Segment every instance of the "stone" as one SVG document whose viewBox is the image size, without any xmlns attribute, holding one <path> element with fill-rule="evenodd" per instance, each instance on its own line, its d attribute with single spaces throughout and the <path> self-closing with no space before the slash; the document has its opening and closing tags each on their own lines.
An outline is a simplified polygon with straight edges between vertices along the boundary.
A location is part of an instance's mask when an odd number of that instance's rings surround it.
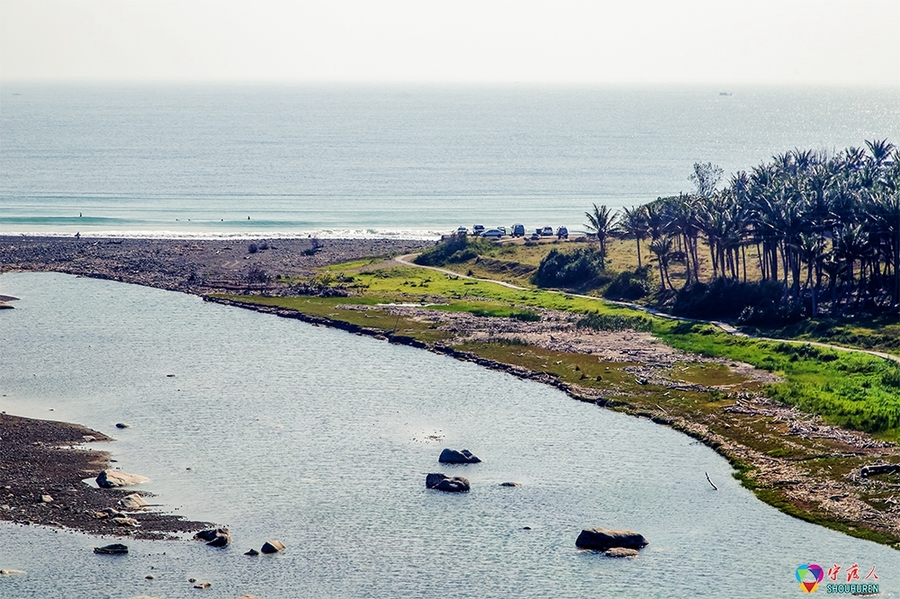
<svg viewBox="0 0 900 599">
<path fill-rule="evenodd" d="M 49 503 L 53 502 L 53 497 L 48 494 L 45 494 L 41 495 L 41 501 L 44 503 Z"/>
<path fill-rule="evenodd" d="M 264 554 L 270 554 L 279 552 L 285 550 L 285 545 L 281 541 L 277 540 L 270 540 L 262 545 L 261 552 Z"/>
<path fill-rule="evenodd" d="M 445 448 L 440 455 L 439 460 L 440 463 L 460 464 L 477 463 L 482 462 L 479 458 L 466 449 L 459 451 L 447 448 Z"/>
<path fill-rule="evenodd" d="M 199 582 L 193 586 L 193 588 L 198 589 L 204 589 L 209 588 L 213 585 L 209 582 Z"/>
<path fill-rule="evenodd" d="M 231 536 L 228 528 L 221 527 L 219 528 L 200 531 L 193 536 L 194 540 L 206 541 L 208 546 L 219 547 L 227 547 L 231 542 Z"/>
<path fill-rule="evenodd" d="M 138 475 L 119 471 L 109 470 L 104 470 L 97 476 L 96 481 L 98 485 L 103 488 L 114 488 L 147 482 L 151 479 Z"/>
<path fill-rule="evenodd" d="M 132 426 L 131 425 L 127 423 L 120 422 L 115 424 L 116 428 L 123 429 L 129 428 Z"/>
<path fill-rule="evenodd" d="M 256 556 L 260 555 L 260 552 L 255 549 L 251 549 L 244 553 L 244 555 L 251 556 Z"/>
<path fill-rule="evenodd" d="M 128 517 L 115 517 L 117 518 L 112 518 L 112 522 L 119 526 L 126 527 L 138 527 L 140 523 L 136 519 Z"/>
<path fill-rule="evenodd" d="M 470 489 L 469 481 L 463 477 L 449 477 L 441 473 L 429 473 L 426 478 L 426 487 L 430 489 L 435 489 L 447 492 L 468 492 Z"/>
<path fill-rule="evenodd" d="M 639 549 L 649 544 L 644 537 L 638 533 L 627 530 L 614 530 L 599 528 L 585 529 L 581 532 L 576 541 L 576 546 L 586 549 L 590 549 L 602 551 L 606 551 L 614 547 L 618 547 L 632 549 Z"/>
<path fill-rule="evenodd" d="M 239 597 L 235 598 L 238 599 L 259 599 L 259 597 L 254 595 L 248 595 L 250 594 L 246 595 L 243 595 Z"/>
<path fill-rule="evenodd" d="M 520 483 L 514 482 L 504 482 L 499 484 L 499 486 L 506 487 L 520 487 L 521 485 Z"/>
<path fill-rule="evenodd" d="M 634 557 L 638 556 L 639 552 L 635 549 L 626 548 L 622 547 L 614 547 L 604 552 L 607 557 L 616 558 L 621 558 Z"/>
<path fill-rule="evenodd" d="M 0 569 L 0 575 L 4 576 L 17 575 L 22 575 L 26 574 L 26 571 L 14 569 Z"/>
<path fill-rule="evenodd" d="M 140 494 L 134 493 L 124 497 L 118 501 L 118 504 L 124 508 L 130 510 L 139 510 L 148 506 L 148 503 Z"/>
<path fill-rule="evenodd" d="M 125 544 L 116 543 L 101 547 L 95 547 L 93 551 L 97 554 L 128 554 L 128 548 Z"/>
</svg>

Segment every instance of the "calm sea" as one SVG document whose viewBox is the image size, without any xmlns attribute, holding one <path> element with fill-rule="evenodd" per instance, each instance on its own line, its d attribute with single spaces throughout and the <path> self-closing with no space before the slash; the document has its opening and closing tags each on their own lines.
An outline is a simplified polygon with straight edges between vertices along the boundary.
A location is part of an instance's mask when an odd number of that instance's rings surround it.
<svg viewBox="0 0 900 599">
<path fill-rule="evenodd" d="M 528 229 L 548 225 L 580 230 L 592 203 L 626 207 L 691 189 L 688 178 L 694 162 L 714 162 L 729 174 L 769 160 L 772 155 L 796 148 L 834 151 L 884 137 L 900 144 L 900 90 L 714 88 L 549 88 L 521 87 L 469 88 L 197 86 L 51 86 L 4 84 L 0 91 L 0 233 L 95 234 L 158 236 L 277 236 L 288 235 L 433 237 L 461 226 L 525 224 Z"/>
<path fill-rule="evenodd" d="M 900 597 L 900 553 L 791 518 L 762 503 L 736 482 L 726 461 L 693 439 L 664 427 L 573 400 L 556 389 L 419 350 L 273 316 L 207 303 L 191 295 L 58 274 L 5 274 L 0 277 L 3 292 L 20 297 L 15 309 L 0 312 L 0 409 L 16 414 L 78 422 L 117 437 L 109 447 L 120 468 L 152 478 L 143 486 L 165 510 L 230 526 L 235 543 L 221 551 L 193 542 L 132 542 L 129 556 L 97 556 L 91 549 L 112 540 L 0 522 L 0 568 L 26 570 L 26 575 L 0 577 L 0 597 L 14 599 L 103 597 L 232 598 L 249 592 L 265 599 L 444 597 L 457 598 L 792 598 L 803 596 L 794 572 L 802 563 L 859 568 L 861 579 L 874 568 L 884 597 Z M 617 560 L 575 549 L 575 538 L 585 526 L 623 527 L 640 531 L 651 542 L 636 559 Z M 466 495 L 450 495 L 424 489 L 425 473 L 438 470 L 468 476 L 474 488 Z M 468 448 L 485 461 L 473 466 L 439 467 L 437 457 L 444 447 Z M 272 558 L 243 556 L 270 538 L 282 539 L 288 550 Z M 193 590 L 190 578 L 213 583 L 206 591 Z M 518 489 L 498 486 L 505 481 L 521 482 Z M 119 431 L 114 424 L 125 421 L 133 427 Z M 720 490 L 709 487 L 706 472 Z"/>
</svg>

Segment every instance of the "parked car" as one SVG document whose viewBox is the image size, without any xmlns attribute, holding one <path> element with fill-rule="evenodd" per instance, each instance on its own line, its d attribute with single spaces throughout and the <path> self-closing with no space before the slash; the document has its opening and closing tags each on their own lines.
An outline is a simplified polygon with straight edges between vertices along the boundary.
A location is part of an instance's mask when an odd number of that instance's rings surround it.
<svg viewBox="0 0 900 599">
<path fill-rule="evenodd" d="M 484 232 L 481 236 L 486 239 L 498 239 L 502 238 L 504 234 L 501 230 L 497 229 L 491 229 Z"/>
<path fill-rule="evenodd" d="M 473 226 L 473 233 L 474 235 L 478 235 L 482 234 L 485 230 L 485 226 L 478 224 L 477 224 Z"/>
<path fill-rule="evenodd" d="M 463 226 L 460 226 L 457 230 L 456 234 L 460 236 L 466 236 L 468 232 L 467 228 Z"/>
<path fill-rule="evenodd" d="M 514 224 L 512 227 L 512 235 L 515 237 L 525 237 L 525 228 L 523 224 Z"/>
<path fill-rule="evenodd" d="M 500 231 L 503 235 L 508 235 L 506 227 L 503 226 L 499 226 L 495 228 Z"/>
<path fill-rule="evenodd" d="M 557 233 L 556 234 L 559 240 L 560 239 L 568 239 L 568 232 L 567 227 L 563 226 L 562 226 L 557 229 Z"/>
<path fill-rule="evenodd" d="M 539 232 L 541 236 L 553 236 L 553 228 L 548 226 L 542 228 Z"/>
</svg>

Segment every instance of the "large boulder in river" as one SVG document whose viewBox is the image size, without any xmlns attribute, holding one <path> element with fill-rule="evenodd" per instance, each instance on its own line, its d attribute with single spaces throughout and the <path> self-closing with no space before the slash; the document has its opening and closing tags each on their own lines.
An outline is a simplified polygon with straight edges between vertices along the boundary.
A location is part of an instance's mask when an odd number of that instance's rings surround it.
<svg viewBox="0 0 900 599">
<path fill-rule="evenodd" d="M 265 542 L 261 548 L 261 552 L 264 554 L 270 554 L 279 552 L 285 550 L 285 545 L 281 541 L 277 540 L 270 540 Z"/>
<path fill-rule="evenodd" d="M 439 460 L 440 463 L 459 464 L 478 463 L 482 461 L 479 458 L 466 449 L 459 451 L 447 448 L 445 448 L 440 455 Z"/>
<path fill-rule="evenodd" d="M 123 544 L 116 543 L 101 547 L 95 547 L 93 551 L 98 554 L 128 554 L 128 547 Z"/>
<path fill-rule="evenodd" d="M 97 476 L 96 481 L 98 485 L 103 488 L 111 488 L 127 486 L 147 482 L 151 479 L 135 474 L 112 470 L 104 470 Z"/>
<path fill-rule="evenodd" d="M 426 487 L 430 489 L 435 489 L 447 492 L 468 492 L 470 489 L 469 481 L 463 477 L 449 477 L 441 473 L 428 473 L 426 479 Z"/>
<path fill-rule="evenodd" d="M 594 550 L 605 551 L 615 547 L 619 547 L 631 549 L 639 549 L 649 544 L 644 537 L 638 533 L 627 530 L 612 530 L 600 528 L 594 528 L 592 529 L 585 529 L 581 532 L 576 541 L 576 545 L 581 548 Z"/>
</svg>

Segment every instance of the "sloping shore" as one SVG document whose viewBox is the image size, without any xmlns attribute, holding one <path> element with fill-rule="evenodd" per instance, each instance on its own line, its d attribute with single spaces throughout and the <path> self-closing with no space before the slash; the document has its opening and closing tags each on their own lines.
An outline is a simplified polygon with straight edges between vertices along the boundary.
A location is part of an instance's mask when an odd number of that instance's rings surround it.
<svg viewBox="0 0 900 599">
<path fill-rule="evenodd" d="M 99 472 L 110 467 L 110 454 L 103 445 L 112 439 L 102 433 L 74 424 L 25 418 L 0 413 L 0 519 L 24 525 L 43 525 L 69 528 L 90 533 L 148 539 L 163 539 L 209 527 L 209 523 L 185 520 L 180 517 L 149 510 L 129 511 L 117 503 L 122 497 L 139 491 L 135 489 L 101 489 L 84 483 L 83 479 L 96 477 Z M 137 521 L 137 526 L 121 526 L 103 511 L 109 508 L 127 513 L 127 517 Z"/>
</svg>

